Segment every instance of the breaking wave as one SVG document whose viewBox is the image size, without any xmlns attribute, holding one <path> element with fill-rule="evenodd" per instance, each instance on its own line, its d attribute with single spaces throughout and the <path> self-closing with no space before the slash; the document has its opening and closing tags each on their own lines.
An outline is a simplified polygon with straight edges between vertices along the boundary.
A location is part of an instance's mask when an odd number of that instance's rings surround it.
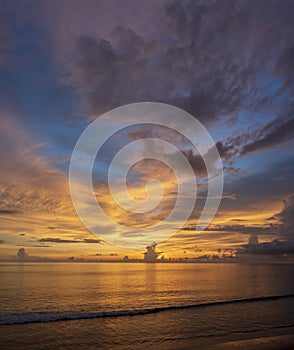
<svg viewBox="0 0 294 350">
<path fill-rule="evenodd" d="M 260 297 L 240 299 L 236 299 L 224 301 L 219 301 L 203 303 L 174 306 L 171 306 L 142 309 L 95 312 L 64 312 L 56 313 L 42 312 L 20 313 L 0 314 L 0 325 L 12 325 L 19 324 L 40 323 L 44 323 L 60 321 L 101 318 L 114 317 L 133 316 L 150 314 L 167 311 L 193 308 L 197 308 L 231 304 L 256 302 L 276 300 L 280 299 L 293 298 L 294 294 L 290 294 L 288 295 L 281 295 Z"/>
</svg>

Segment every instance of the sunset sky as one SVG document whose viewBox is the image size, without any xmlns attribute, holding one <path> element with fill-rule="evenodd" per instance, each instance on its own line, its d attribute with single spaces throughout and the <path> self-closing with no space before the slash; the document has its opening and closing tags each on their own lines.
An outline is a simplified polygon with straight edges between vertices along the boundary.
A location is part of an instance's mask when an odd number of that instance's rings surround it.
<svg viewBox="0 0 294 350">
<path fill-rule="evenodd" d="M 0 259 L 13 259 L 21 246 L 33 257 L 50 258 L 120 259 L 127 255 L 134 258 L 142 258 L 144 249 L 133 249 L 112 245 L 87 230 L 75 212 L 69 192 L 68 175 L 70 159 L 77 140 L 91 121 L 114 108 L 127 104 L 148 101 L 166 103 L 183 109 L 203 123 L 215 141 L 224 165 L 224 191 L 220 207 L 210 227 L 202 233 L 195 232 L 195 226 L 203 205 L 206 192 L 206 170 L 200 157 L 187 141 L 174 131 L 154 126 L 131 127 L 123 130 L 106 143 L 94 166 L 93 179 L 96 197 L 110 216 L 122 224 L 131 225 L 144 232 L 144 227 L 167 215 L 174 204 L 175 178 L 166 166 L 156 161 L 146 160 L 135 164 L 128 179 L 129 192 L 134 198 L 145 199 L 145 184 L 154 177 L 163 183 L 164 197 L 159 211 L 138 218 L 125 212 L 112 201 L 107 185 L 107 173 L 111 160 L 120 149 L 132 141 L 148 137 L 155 137 L 171 142 L 179 148 L 190 162 L 198 181 L 198 196 L 195 209 L 190 219 L 176 234 L 158 246 L 166 257 L 195 257 L 245 245 L 251 233 L 258 235 L 260 243 L 267 242 L 267 255 L 294 254 L 294 190 L 293 186 L 294 166 L 294 107 L 293 103 L 294 81 L 294 20 L 294 1 L 251 1 L 196 1 L 62 0 L 0 1 Z M 144 156 L 144 150 L 138 148 L 138 152 Z"/>
</svg>

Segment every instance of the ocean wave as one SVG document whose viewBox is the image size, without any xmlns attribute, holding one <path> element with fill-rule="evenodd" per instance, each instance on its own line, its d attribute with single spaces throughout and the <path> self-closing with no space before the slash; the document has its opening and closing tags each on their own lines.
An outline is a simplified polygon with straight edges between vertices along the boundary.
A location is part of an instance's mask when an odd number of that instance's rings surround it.
<svg viewBox="0 0 294 350">
<path fill-rule="evenodd" d="M 41 312 L 19 313 L 9 313 L 11 314 L 4 313 L 0 314 L 0 325 L 9 325 L 35 323 L 44 323 L 62 321 L 99 318 L 114 317 L 133 316 L 150 314 L 167 311 L 194 308 L 209 307 L 213 306 L 243 303 L 248 303 L 264 301 L 276 300 L 280 299 L 293 298 L 294 294 L 290 294 L 286 295 L 280 295 L 260 297 L 228 300 L 224 301 L 217 301 L 202 303 L 184 305 L 160 307 L 143 309 L 109 311 L 99 312 L 69 312 L 57 313 Z"/>
</svg>

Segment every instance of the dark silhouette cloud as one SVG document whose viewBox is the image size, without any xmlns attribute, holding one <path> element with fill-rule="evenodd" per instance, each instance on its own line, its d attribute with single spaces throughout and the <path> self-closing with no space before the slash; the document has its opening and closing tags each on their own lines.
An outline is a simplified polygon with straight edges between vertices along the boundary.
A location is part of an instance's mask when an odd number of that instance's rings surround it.
<svg viewBox="0 0 294 350">
<path fill-rule="evenodd" d="M 279 229 L 280 229 L 283 236 L 294 243 L 294 193 L 290 193 L 284 200 L 284 207 L 282 211 L 275 216 L 280 222 L 280 224 Z"/>
<path fill-rule="evenodd" d="M 208 229 L 209 231 L 226 232 L 233 232 L 243 234 L 262 234 L 269 235 L 275 233 L 277 233 L 275 229 L 275 228 L 270 225 L 264 227 L 245 225 L 227 225 L 219 226 L 221 225 L 217 225 Z"/>
<path fill-rule="evenodd" d="M 0 216 L 1 214 L 6 215 L 10 215 L 19 214 L 20 212 L 16 210 L 4 209 L 0 209 Z"/>
<path fill-rule="evenodd" d="M 257 255 L 279 255 L 290 254 L 294 254 L 294 246 L 293 242 L 277 240 L 277 239 L 270 242 L 258 243 L 260 244 L 254 245 L 249 245 L 249 244 L 244 246 L 244 250 L 240 250 L 241 254 L 245 252 L 250 254 Z"/>
<path fill-rule="evenodd" d="M 102 241 L 101 239 L 81 239 L 83 240 L 73 239 L 74 240 L 69 239 L 51 238 L 43 238 L 38 240 L 40 242 L 60 243 L 97 243 L 95 244 L 103 242 Z"/>
<path fill-rule="evenodd" d="M 222 142 L 220 141 L 216 143 L 216 145 L 221 156 L 225 159 L 229 159 L 238 156 L 244 156 L 251 153 L 260 152 L 268 150 L 278 145 L 288 141 L 293 140 L 294 130 L 294 119 L 292 115 L 288 118 L 279 118 L 266 124 L 266 125 L 260 128 L 248 133 L 235 136 L 226 140 Z"/>
<path fill-rule="evenodd" d="M 84 238 L 83 243 L 102 243 L 102 240 L 100 239 L 85 239 Z"/>
</svg>

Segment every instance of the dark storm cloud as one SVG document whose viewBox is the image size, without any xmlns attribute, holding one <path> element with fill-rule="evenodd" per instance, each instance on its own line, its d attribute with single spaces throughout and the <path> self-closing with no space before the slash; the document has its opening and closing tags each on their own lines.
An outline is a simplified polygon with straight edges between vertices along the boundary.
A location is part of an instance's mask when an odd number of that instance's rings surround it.
<svg viewBox="0 0 294 350">
<path fill-rule="evenodd" d="M 101 113 L 116 106 L 136 101 L 144 101 L 144 92 L 150 78 L 146 70 L 147 58 L 152 47 L 152 43 L 146 41 L 132 30 L 128 28 L 116 28 L 113 33 L 114 39 L 113 43 L 104 39 L 85 35 L 78 38 L 76 42 L 76 52 L 77 58 L 70 66 L 73 78 L 80 88 L 80 92 L 85 98 L 84 102 L 88 105 L 90 113 Z"/>
<path fill-rule="evenodd" d="M 255 255 L 279 255 L 290 254 L 294 254 L 294 246 L 293 242 L 285 241 L 281 241 L 276 239 L 270 242 L 259 243 L 258 245 L 246 245 L 244 246 L 244 250 L 239 250 L 239 254 L 244 252 Z"/>
<path fill-rule="evenodd" d="M 279 228 L 283 236 L 284 237 L 294 242 L 294 193 L 290 193 L 284 200 L 284 207 L 282 211 L 275 216 L 280 222 Z"/>
<path fill-rule="evenodd" d="M 112 42 L 99 38 L 87 36 L 83 36 L 77 39 L 77 47 L 76 54 L 78 58 L 70 66 L 70 70 L 73 77 L 70 82 L 77 85 L 81 93 L 83 102 L 91 114 L 99 114 L 115 107 L 132 102 L 149 101 L 166 102 L 182 108 L 196 116 L 201 120 L 207 122 L 215 120 L 222 114 L 229 113 L 241 108 L 245 93 L 244 79 L 243 75 L 250 75 L 247 67 L 238 69 L 230 62 L 224 64 L 220 67 L 213 62 L 209 62 L 208 58 L 202 62 L 197 62 L 190 47 L 184 49 L 180 48 L 176 49 L 157 42 L 149 41 L 140 36 L 130 29 L 121 28 L 114 32 Z M 232 73 L 238 77 L 233 79 L 227 79 Z M 251 85 L 251 80 L 247 79 L 247 85 Z M 206 73 L 209 68 L 210 74 Z"/>
<path fill-rule="evenodd" d="M 214 3 L 209 2 L 177 1 L 166 6 L 168 34 L 173 38 L 172 45 L 176 45 L 176 49 L 173 47 L 167 51 L 176 63 L 185 79 L 184 87 L 185 94 L 178 94 L 169 101 L 188 111 L 203 121 L 207 122 L 215 120 L 224 114 L 235 112 L 246 105 L 246 96 L 249 97 L 249 87 L 253 88 L 255 67 L 253 63 L 249 65 L 242 54 L 243 49 L 237 37 L 244 29 L 237 23 L 238 11 L 234 2 Z M 253 29 L 249 23 L 245 23 L 249 32 Z"/>
<path fill-rule="evenodd" d="M 212 122 L 224 116 L 244 110 L 249 110 L 253 113 L 262 111 L 268 113 L 274 112 L 274 92 L 269 92 L 259 85 L 259 77 L 273 73 L 278 77 L 286 77 L 291 70 L 293 20 L 289 13 L 293 13 L 294 5 L 292 1 L 284 1 L 280 3 L 273 1 L 240 2 L 227 0 L 220 2 L 196 1 L 173 1 L 162 8 L 162 22 L 153 33 L 138 34 L 134 28 L 121 27 L 114 29 L 108 39 L 92 35 L 82 35 L 76 39 L 76 47 L 69 68 L 68 82 L 75 85 L 80 90 L 84 104 L 91 114 L 99 114 L 119 105 L 133 102 L 146 101 L 166 102 L 181 107 L 206 123 Z M 248 152 L 256 146 L 248 144 Z M 280 93 L 290 88 L 288 83 Z"/>
<path fill-rule="evenodd" d="M 256 139 L 243 146 L 241 153 L 241 156 L 252 152 L 259 151 L 274 147 L 279 144 L 293 139 L 294 131 L 294 117 L 289 118 L 291 119 L 285 120 L 278 119 L 273 122 L 269 123 L 259 131 Z"/>
<path fill-rule="evenodd" d="M 238 123 L 238 114 L 245 112 L 253 119 L 262 114 L 264 122 L 246 129 L 241 134 L 238 128 L 236 135 L 216 143 L 222 159 L 231 161 L 235 158 L 269 150 L 293 139 L 294 129 L 293 108 L 289 97 L 293 91 L 292 67 L 293 45 L 292 33 L 294 29 L 292 17 L 294 3 L 290 1 L 279 3 L 272 1 L 237 2 L 233 0 L 220 2 L 194 1 L 175 1 L 167 3 L 162 9 L 162 22 L 152 34 L 143 31 L 138 32 L 135 27 L 113 27 L 111 34 L 106 37 L 90 34 L 77 35 L 73 52 L 67 68 L 67 83 L 76 87 L 80 94 L 83 106 L 92 118 L 115 107 L 132 102 L 149 101 L 166 102 L 185 109 L 206 124 L 212 123 L 221 119 Z M 256 203 L 272 197 L 286 196 L 288 181 L 278 183 L 265 171 L 262 176 L 246 177 L 236 181 L 227 192 L 236 194 L 239 204 L 244 208 L 249 204 L 253 207 L 252 198 L 258 197 Z M 206 175 L 206 169 L 201 157 L 184 147 L 185 154 L 197 175 Z M 227 173 L 240 174 L 240 170 L 235 168 L 233 162 L 223 168 Z M 138 131 L 129 136 L 134 139 L 141 138 L 142 134 Z M 232 207 L 232 203 L 226 202 L 223 207 Z M 264 79 L 270 79 L 266 84 L 262 83 Z"/>
<path fill-rule="evenodd" d="M 191 165 L 192 168 L 196 175 L 201 176 L 205 176 L 207 175 L 207 171 L 204 160 L 203 159 L 199 154 L 195 154 L 192 150 L 185 150 L 187 151 L 182 151 L 182 152 L 185 156 Z"/>
<path fill-rule="evenodd" d="M 293 140 L 294 130 L 294 117 L 291 115 L 290 117 L 278 118 L 268 123 L 264 126 L 260 128 L 249 133 L 239 135 L 228 139 L 222 142 L 220 141 L 216 143 L 219 152 L 222 158 L 229 159 L 238 156 L 244 156 L 248 154 L 253 153 L 265 151 L 273 148 L 276 146 L 285 142 Z"/>
</svg>

